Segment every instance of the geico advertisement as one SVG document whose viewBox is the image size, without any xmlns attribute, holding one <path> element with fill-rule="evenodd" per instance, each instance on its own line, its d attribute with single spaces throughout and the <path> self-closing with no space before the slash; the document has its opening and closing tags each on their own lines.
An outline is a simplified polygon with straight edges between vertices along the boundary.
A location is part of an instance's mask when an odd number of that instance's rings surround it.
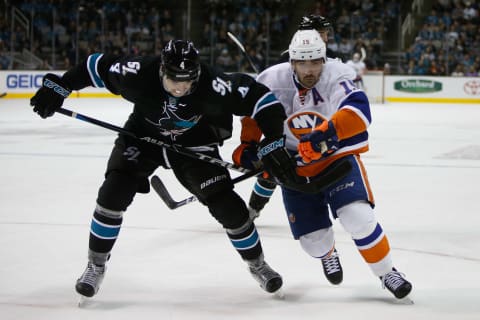
<svg viewBox="0 0 480 320">
<path fill-rule="evenodd" d="M 18 72 L 4 73 L 4 81 L 5 87 L 5 91 L 23 91 L 27 90 L 32 91 L 36 91 L 42 84 L 42 79 L 45 73 L 46 72 L 36 73 L 16 71 Z M 60 75 L 63 73 L 55 73 Z"/>
<path fill-rule="evenodd" d="M 6 94 L 6 97 L 11 98 L 30 98 L 42 85 L 43 76 L 47 73 L 53 73 L 60 76 L 66 71 L 17 71 L 13 70 L 11 71 L 0 71 L 0 94 Z M 88 87 L 79 91 L 74 91 L 69 97 L 115 97 L 115 95 L 111 94 L 108 90 L 101 88 Z"/>
</svg>

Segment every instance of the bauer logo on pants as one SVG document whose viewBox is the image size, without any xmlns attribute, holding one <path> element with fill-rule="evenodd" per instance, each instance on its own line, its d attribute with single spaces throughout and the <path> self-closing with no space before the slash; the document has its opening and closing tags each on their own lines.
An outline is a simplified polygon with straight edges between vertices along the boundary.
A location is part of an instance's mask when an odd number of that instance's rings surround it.
<svg viewBox="0 0 480 320">
<path fill-rule="evenodd" d="M 201 182 L 200 188 L 203 189 L 209 186 L 210 185 L 222 180 L 224 180 L 228 177 L 224 174 L 223 175 L 217 176 L 209 179 L 202 183 Z"/>
</svg>

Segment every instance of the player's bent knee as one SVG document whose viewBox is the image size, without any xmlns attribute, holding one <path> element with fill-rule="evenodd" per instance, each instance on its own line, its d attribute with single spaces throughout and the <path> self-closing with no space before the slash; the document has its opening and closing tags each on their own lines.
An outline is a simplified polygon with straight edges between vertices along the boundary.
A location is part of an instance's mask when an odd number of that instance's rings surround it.
<svg viewBox="0 0 480 320">
<path fill-rule="evenodd" d="M 362 238 L 371 234 L 377 225 L 377 221 L 374 215 L 373 209 L 368 202 L 364 201 L 357 201 L 338 209 L 337 212 L 338 218 L 343 227 L 353 238 L 357 239 Z"/>
<path fill-rule="evenodd" d="M 227 190 L 209 196 L 205 202 L 208 207 L 210 212 L 214 218 L 221 223 L 224 228 L 229 229 L 237 229 L 243 226 L 249 219 L 249 212 L 243 200 L 232 190 Z"/>
<path fill-rule="evenodd" d="M 334 242 L 334 235 L 332 227 L 322 229 L 303 235 L 299 239 L 300 243 L 303 250 L 313 257 L 322 257 L 329 253 L 329 251 L 333 248 Z"/>
<path fill-rule="evenodd" d="M 107 176 L 99 190 L 98 195 L 97 202 L 101 207 L 116 211 L 125 211 L 132 201 L 137 191 L 138 183 L 137 179 L 131 175 L 116 171 L 112 171 Z"/>
</svg>

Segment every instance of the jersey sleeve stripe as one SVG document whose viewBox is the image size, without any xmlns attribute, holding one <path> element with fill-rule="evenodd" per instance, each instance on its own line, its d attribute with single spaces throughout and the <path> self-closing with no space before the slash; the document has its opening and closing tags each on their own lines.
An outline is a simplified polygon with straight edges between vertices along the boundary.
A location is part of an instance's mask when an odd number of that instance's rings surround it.
<svg viewBox="0 0 480 320">
<path fill-rule="evenodd" d="M 272 92 L 268 92 L 259 99 L 255 105 L 254 110 L 252 116 L 253 117 L 262 110 L 268 107 L 269 106 L 279 103 L 279 102 L 275 96 Z"/>
<path fill-rule="evenodd" d="M 354 110 L 357 114 L 362 115 L 362 118 L 366 119 L 365 124 L 371 124 L 371 116 L 370 105 L 367 97 L 363 91 L 354 91 L 345 98 L 340 104 L 338 108 L 339 109 L 347 107 L 350 109 Z"/>
<path fill-rule="evenodd" d="M 358 110 L 347 107 L 344 107 L 337 112 L 332 116 L 332 120 L 334 124 L 337 131 L 338 139 L 343 140 L 352 137 L 366 131 L 369 124 L 368 122 L 365 122 L 365 118 L 360 116 Z"/>
<path fill-rule="evenodd" d="M 90 55 L 87 60 L 87 68 L 91 81 L 95 87 L 100 88 L 104 88 L 105 86 L 104 82 L 103 82 L 98 73 L 98 63 L 101 58 L 103 54 L 96 53 L 91 55 Z"/>
<path fill-rule="evenodd" d="M 362 120 L 365 125 L 365 129 L 366 128 L 370 125 L 370 121 L 369 120 L 362 111 L 355 107 L 349 105 L 345 105 L 340 108 L 345 109 L 347 109 L 353 112 Z"/>
</svg>

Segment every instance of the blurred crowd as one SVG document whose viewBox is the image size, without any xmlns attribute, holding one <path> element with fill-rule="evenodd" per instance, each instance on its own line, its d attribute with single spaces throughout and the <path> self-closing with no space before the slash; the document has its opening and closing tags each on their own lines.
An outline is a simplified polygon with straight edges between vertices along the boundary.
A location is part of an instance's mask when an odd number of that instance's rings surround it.
<svg viewBox="0 0 480 320">
<path fill-rule="evenodd" d="M 5 48 L 0 54 L 10 50 L 10 41 L 13 36 L 14 51 L 20 52 L 24 49 L 28 49 L 36 56 L 45 60 L 40 69 L 65 69 L 94 52 L 101 52 L 121 54 L 138 54 L 149 53 L 158 54 L 165 43 L 174 38 L 173 26 L 176 22 L 172 16 L 170 7 L 159 1 L 106 1 L 92 0 L 88 1 L 44 0 L 34 1 L 9 1 L 17 8 L 33 23 L 33 44 L 27 40 L 28 30 L 19 22 L 11 35 L 11 26 L 7 23 L 6 15 L 0 17 L 0 48 Z M 52 66 L 52 50 L 55 50 L 56 64 Z M 0 67 L 4 68 L 11 61 L 4 61 Z"/>
<path fill-rule="evenodd" d="M 297 0 L 264 0 L 260 1 L 240 0 L 207 0 L 208 6 L 204 19 L 205 23 L 201 41 L 197 44 L 207 52 L 213 49 L 216 64 L 226 71 L 242 71 L 253 72 L 252 68 L 234 43 L 227 37 L 227 32 L 232 33 L 244 46 L 247 53 L 250 57 L 257 70 L 261 70 L 275 61 L 268 61 L 273 52 L 282 52 L 289 39 L 287 35 L 290 21 L 292 21 L 292 10 L 297 4 Z"/>
<path fill-rule="evenodd" d="M 29 42 L 28 31 L 18 23 L 12 35 L 8 13 L 0 16 L 0 69 L 7 69 L 11 66 L 10 55 L 12 42 L 14 51 L 31 50 L 34 55 L 44 60 L 39 69 L 66 69 L 93 52 L 103 52 L 123 54 L 158 54 L 165 43 L 179 34 L 184 22 L 181 16 L 173 14 L 175 2 L 150 0 L 98 1 L 37 0 L 33 1 L 4 1 L 19 9 L 33 24 L 33 43 Z M 227 32 L 233 33 L 244 46 L 256 69 L 261 70 L 275 63 L 281 52 L 288 48 L 289 39 L 298 25 L 301 15 L 294 15 L 295 8 L 304 2 L 296 0 L 202 0 L 202 15 L 191 19 L 202 19 L 201 30 L 196 30 L 196 44 L 205 60 L 215 64 L 227 71 L 254 71 L 234 42 L 227 36 Z M 395 71 L 400 74 L 425 75 L 479 76 L 480 60 L 479 3 L 474 0 L 438 0 L 433 2 L 432 11 L 426 15 L 413 43 L 403 54 L 402 62 Z M 390 34 L 398 34 L 401 17 L 401 2 L 376 0 L 318 0 L 304 8 L 306 14 L 314 14 L 326 17 L 334 24 L 327 46 L 346 63 L 355 53 L 364 52 L 367 70 L 382 69 L 390 67 L 383 55 L 394 42 Z"/>
<path fill-rule="evenodd" d="M 368 69 L 382 69 L 384 62 L 381 56 L 385 49 L 386 44 L 385 39 L 396 25 L 399 18 L 400 10 L 398 1 L 348 0 L 331 1 L 317 0 L 312 10 L 312 13 L 326 17 L 333 23 L 334 32 L 329 38 L 328 47 L 338 55 L 344 62 L 350 60 L 355 53 L 360 53 L 362 48 L 366 51 L 365 63 Z"/>
<path fill-rule="evenodd" d="M 479 4 L 475 1 L 446 1 L 436 0 L 433 5 L 431 12 L 426 16 L 414 42 L 408 49 L 405 55 L 406 60 L 405 73 L 413 75 L 440 75 L 463 76 L 480 76 L 480 27 Z"/>
</svg>

